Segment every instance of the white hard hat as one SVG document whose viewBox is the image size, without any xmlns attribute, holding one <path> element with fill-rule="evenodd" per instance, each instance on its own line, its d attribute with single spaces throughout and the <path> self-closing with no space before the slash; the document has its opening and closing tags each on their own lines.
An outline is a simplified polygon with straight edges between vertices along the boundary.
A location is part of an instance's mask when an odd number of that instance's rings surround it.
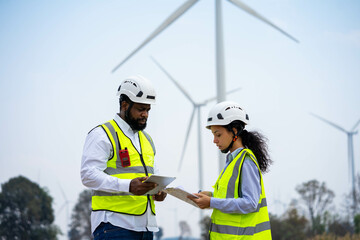
<svg viewBox="0 0 360 240">
<path fill-rule="evenodd" d="M 119 96 L 123 94 L 129 97 L 131 101 L 136 102 L 134 103 L 151 104 L 155 104 L 156 96 L 155 90 L 154 89 L 150 81 L 146 78 L 140 75 L 134 75 L 136 76 L 131 76 L 126 78 L 120 85 L 118 89 L 117 96 Z"/>
<path fill-rule="evenodd" d="M 207 123 L 206 128 L 210 129 L 210 126 L 217 125 L 218 125 L 222 126 L 227 125 L 236 120 L 239 120 L 245 124 L 245 125 L 249 123 L 249 118 L 245 111 L 238 104 L 234 102 L 229 101 L 225 101 L 215 105 L 210 111 L 208 115 Z"/>
</svg>

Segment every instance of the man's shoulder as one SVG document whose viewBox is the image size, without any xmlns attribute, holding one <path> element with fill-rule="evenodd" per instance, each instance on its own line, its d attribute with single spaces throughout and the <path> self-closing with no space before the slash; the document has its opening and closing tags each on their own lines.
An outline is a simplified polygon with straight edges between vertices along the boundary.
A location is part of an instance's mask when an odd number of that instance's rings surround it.
<svg viewBox="0 0 360 240">
<path fill-rule="evenodd" d="M 88 136 L 96 137 L 100 137 L 101 136 L 106 135 L 106 131 L 105 130 L 102 126 L 103 125 L 98 125 L 96 126 L 88 132 Z"/>
<path fill-rule="evenodd" d="M 94 127 L 88 132 L 88 134 L 92 133 L 95 129 L 99 128 L 101 125 L 98 125 Z"/>
<path fill-rule="evenodd" d="M 111 120 L 109 120 L 92 128 L 88 133 L 89 134 L 93 132 L 101 132 L 102 134 L 103 130 L 104 132 L 103 125 L 109 122 L 114 121 L 112 118 Z"/>
</svg>

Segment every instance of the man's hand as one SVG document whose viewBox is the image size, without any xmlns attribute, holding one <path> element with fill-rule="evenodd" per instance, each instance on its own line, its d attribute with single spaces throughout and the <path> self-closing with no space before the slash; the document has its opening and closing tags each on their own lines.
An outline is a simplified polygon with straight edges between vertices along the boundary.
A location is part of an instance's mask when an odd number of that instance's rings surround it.
<svg viewBox="0 0 360 240">
<path fill-rule="evenodd" d="M 153 199 L 157 201 L 163 201 L 166 197 L 167 195 L 168 194 L 162 191 L 158 192 L 157 194 L 153 195 Z"/>
<path fill-rule="evenodd" d="M 156 187 L 157 184 L 155 183 L 147 182 L 143 182 L 149 177 L 139 177 L 131 180 L 130 185 L 129 192 L 133 193 L 135 195 L 143 195 L 147 192 L 151 190 Z"/>
</svg>

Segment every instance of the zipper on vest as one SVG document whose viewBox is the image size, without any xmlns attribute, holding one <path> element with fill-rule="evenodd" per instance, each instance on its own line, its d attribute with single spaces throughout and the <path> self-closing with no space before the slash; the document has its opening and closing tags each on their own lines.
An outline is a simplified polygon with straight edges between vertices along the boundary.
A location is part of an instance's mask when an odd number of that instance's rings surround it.
<svg viewBox="0 0 360 240">
<path fill-rule="evenodd" d="M 148 172 L 144 161 L 143 158 L 142 154 L 139 153 L 141 162 L 142 162 L 145 172 L 146 176 L 148 176 Z"/>
<path fill-rule="evenodd" d="M 139 153 L 141 162 L 142 162 L 145 172 L 146 176 L 148 176 L 148 172 L 144 161 L 143 158 L 142 154 Z M 153 213 L 152 210 L 151 205 L 151 201 L 150 196 L 151 195 L 147 194 L 147 203 L 146 212 L 147 210 L 148 205 L 150 205 L 150 209 L 151 213 Z"/>
<path fill-rule="evenodd" d="M 140 157 L 140 159 L 144 168 L 146 176 L 148 176 L 148 173 L 145 162 L 144 161 L 142 154 L 142 151 L 143 149 L 141 145 L 141 141 L 140 137 L 141 137 L 139 133 L 138 132 L 139 136 L 139 143 L 141 150 L 141 152 L 140 152 L 135 148 L 137 150 Z"/>
<path fill-rule="evenodd" d="M 119 149 L 120 151 L 121 149 L 121 145 L 119 140 L 118 133 L 115 131 L 118 143 L 119 147 L 118 145 Z"/>
<path fill-rule="evenodd" d="M 146 176 L 148 176 L 148 173 L 145 162 L 144 161 L 142 153 L 141 153 L 135 148 L 137 150 L 140 157 L 141 162 L 144 168 Z M 147 210 L 148 205 L 150 205 L 150 210 L 152 214 L 153 212 L 151 205 L 151 201 L 150 196 L 151 195 L 147 194 L 147 202 L 145 213 Z M 140 136 L 139 134 L 139 140 L 140 148 L 143 149 L 141 145 Z M 155 216 L 155 213 L 154 214 Z"/>
</svg>

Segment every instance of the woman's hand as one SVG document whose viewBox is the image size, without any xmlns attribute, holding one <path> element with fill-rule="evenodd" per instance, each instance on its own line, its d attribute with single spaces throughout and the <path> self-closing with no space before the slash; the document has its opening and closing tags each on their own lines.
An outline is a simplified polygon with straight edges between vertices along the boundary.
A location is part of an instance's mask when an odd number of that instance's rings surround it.
<svg viewBox="0 0 360 240">
<path fill-rule="evenodd" d="M 199 192 L 201 193 L 193 193 L 199 198 L 193 198 L 195 197 L 188 196 L 188 198 L 198 205 L 201 209 L 209 208 L 210 207 L 210 203 L 211 197 L 209 195 L 205 194 L 202 193 L 204 192 Z M 211 195 L 211 192 L 207 192 L 205 193 L 210 193 Z"/>
<path fill-rule="evenodd" d="M 202 191 L 198 193 L 203 194 L 204 194 L 210 197 L 212 197 L 212 192 L 208 191 Z"/>
</svg>

